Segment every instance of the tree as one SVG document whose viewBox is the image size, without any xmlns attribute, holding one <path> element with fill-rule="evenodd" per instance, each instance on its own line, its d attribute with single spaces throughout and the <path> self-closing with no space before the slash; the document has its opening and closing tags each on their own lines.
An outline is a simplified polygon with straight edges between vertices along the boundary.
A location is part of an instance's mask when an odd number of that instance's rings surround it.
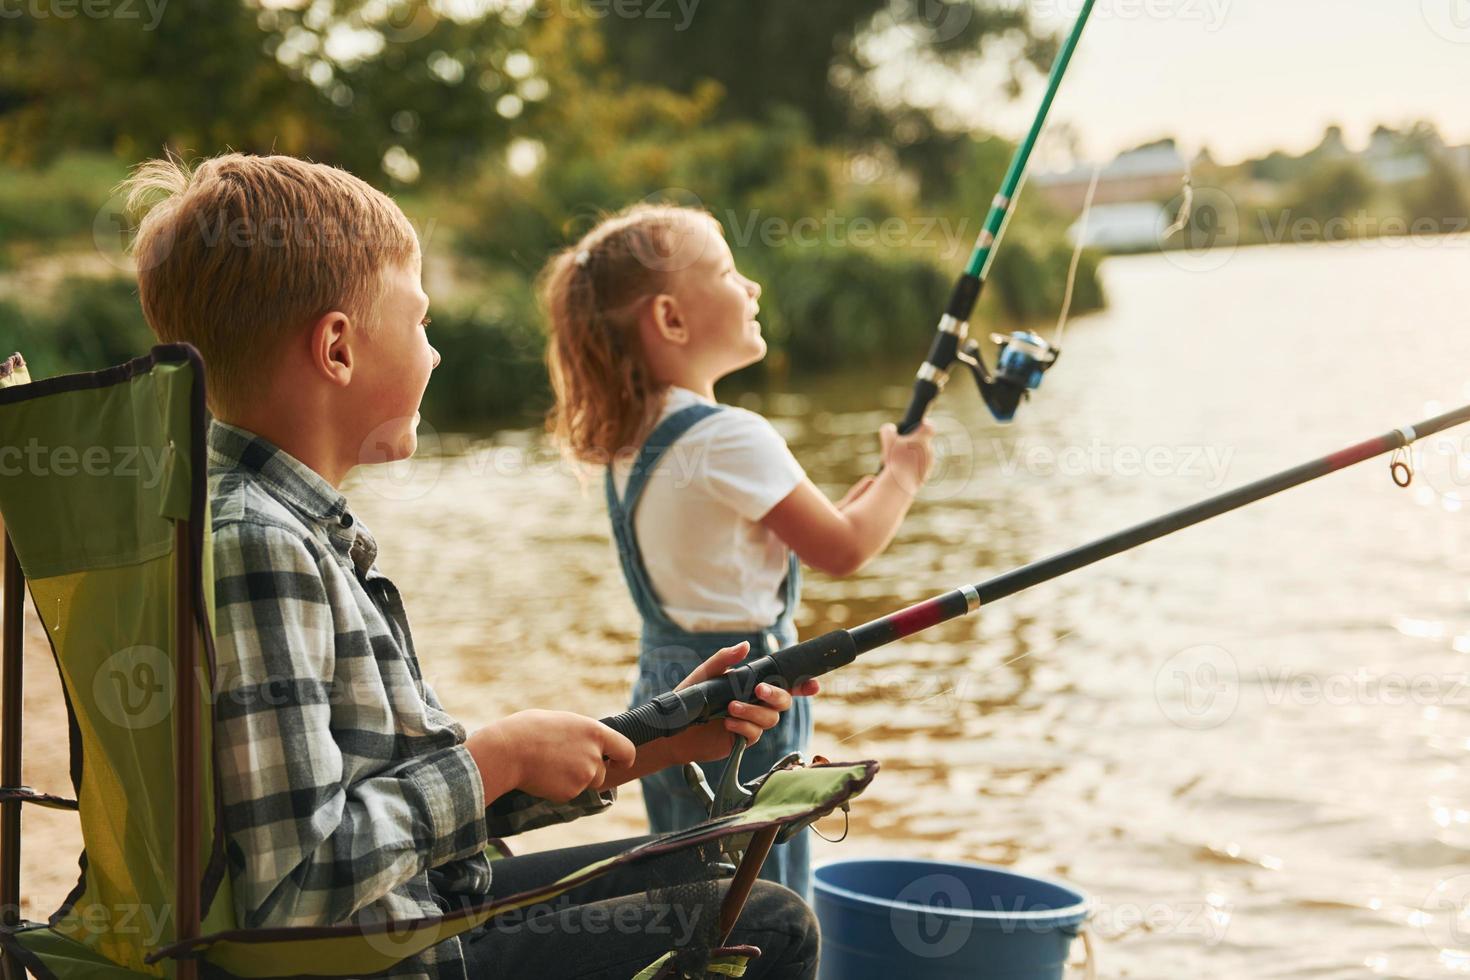
<svg viewBox="0 0 1470 980">
<path fill-rule="evenodd" d="M 1407 188 L 1404 195 L 1406 208 L 1412 218 L 1427 218 L 1442 222 L 1448 226 L 1458 224 L 1463 230 L 1465 220 L 1470 219 L 1470 198 L 1463 180 L 1441 152 L 1428 155 L 1429 172 L 1425 177 Z"/>
<path fill-rule="evenodd" d="M 982 5 L 976 0 L 743 0 L 701 5 L 683 26 L 634 18 L 608 17 L 603 29 L 609 43 L 610 63 L 629 79 L 688 93 L 704 80 L 716 81 L 726 93 L 720 109 L 721 118 L 762 121 L 778 106 L 799 111 L 819 141 L 887 136 L 897 121 L 915 122 L 914 114 L 903 107 L 875 105 L 863 85 L 877 58 L 868 42 L 876 32 L 897 32 L 939 65 L 954 66 L 974 59 L 996 41 L 1016 42 L 1024 58 L 1034 63 L 1048 62 L 1055 47 L 1049 39 L 1035 38 L 1023 5 Z M 920 131 L 911 142 L 917 144 L 927 135 Z M 923 113 L 922 126 L 933 126 Z"/>
<path fill-rule="evenodd" d="M 370 179 L 412 182 L 421 170 L 456 175 L 478 163 L 487 149 L 505 144 L 514 119 L 529 110 L 549 87 L 524 52 L 525 28 L 481 14 L 463 22 L 435 15 L 424 0 L 407 0 L 386 10 L 358 0 L 263 6 L 240 0 L 173 0 L 163 5 L 129 4 L 137 19 L 35 16 L 9 22 L 0 37 L 0 157 L 23 163 L 45 160 L 65 150 L 102 149 L 130 161 L 172 150 L 186 156 L 215 154 L 229 148 L 255 152 L 286 152 L 344 165 Z"/>
<path fill-rule="evenodd" d="M 1373 182 L 1357 163 L 1350 161 L 1323 165 L 1301 180 L 1297 185 L 1291 210 L 1295 215 L 1323 222 L 1336 218 L 1351 217 L 1354 213 L 1367 207 L 1374 192 Z"/>
</svg>

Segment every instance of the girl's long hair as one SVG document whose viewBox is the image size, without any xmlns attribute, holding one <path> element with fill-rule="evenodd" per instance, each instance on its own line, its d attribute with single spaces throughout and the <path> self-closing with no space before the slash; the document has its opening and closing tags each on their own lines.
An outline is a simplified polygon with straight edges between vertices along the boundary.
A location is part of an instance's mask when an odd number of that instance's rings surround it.
<svg viewBox="0 0 1470 980">
<path fill-rule="evenodd" d="M 639 319 L 644 305 L 665 290 L 670 276 L 699 258 L 701 221 L 714 221 L 708 213 L 683 206 L 636 205 L 604 220 L 577 243 L 553 257 L 541 274 L 538 291 L 547 320 L 549 336 L 547 364 L 555 399 L 546 426 L 562 449 L 580 462 L 604 466 L 620 453 L 637 446 L 660 406 L 663 387 L 651 377 L 640 338 Z"/>
</svg>

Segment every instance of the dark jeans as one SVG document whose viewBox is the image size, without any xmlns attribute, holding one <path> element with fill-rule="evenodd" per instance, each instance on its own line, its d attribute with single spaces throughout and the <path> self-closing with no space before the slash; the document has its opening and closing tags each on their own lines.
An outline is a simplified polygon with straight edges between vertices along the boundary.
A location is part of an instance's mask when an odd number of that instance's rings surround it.
<svg viewBox="0 0 1470 980">
<path fill-rule="evenodd" d="M 462 938 L 467 970 L 470 979 L 537 977 L 541 980 L 627 980 L 670 950 L 718 930 L 712 926 L 729 881 L 725 879 L 706 887 L 702 897 L 718 892 L 714 903 L 692 902 L 677 892 L 647 892 L 708 877 L 705 865 L 693 851 L 686 850 L 605 875 L 552 901 L 498 918 Z M 762 880 L 757 881 L 728 943 L 758 946 L 763 954 L 751 962 L 745 977 L 772 980 L 810 980 L 816 976 L 819 943 L 816 917 L 801 899 L 784 887 Z M 647 839 L 640 838 L 501 859 L 493 863 L 492 894 L 500 898 L 543 885 L 597 861 L 610 858 Z"/>
</svg>

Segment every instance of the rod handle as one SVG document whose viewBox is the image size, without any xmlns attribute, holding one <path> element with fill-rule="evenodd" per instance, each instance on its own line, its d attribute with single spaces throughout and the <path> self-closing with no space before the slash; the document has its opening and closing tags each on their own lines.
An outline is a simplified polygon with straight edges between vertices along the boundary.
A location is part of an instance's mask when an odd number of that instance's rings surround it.
<svg viewBox="0 0 1470 980">
<path fill-rule="evenodd" d="M 623 735 L 636 745 L 643 745 L 663 737 L 669 737 L 724 714 L 731 701 L 755 702 L 754 689 L 763 682 L 788 690 L 851 662 L 859 655 L 851 634 L 845 630 L 837 630 L 733 667 L 723 675 L 677 691 L 670 691 L 620 714 L 602 719 L 602 723 Z"/>
<path fill-rule="evenodd" d="M 965 273 L 957 280 L 946 307 L 946 320 L 942 321 L 925 359 L 926 369 L 922 369 L 914 387 L 908 407 L 898 426 L 899 435 L 907 435 L 914 431 L 924 419 L 929 406 L 939 394 L 943 377 L 954 364 L 961 341 L 959 334 L 944 330 L 945 323 L 963 324 L 968 322 L 984 284 L 979 277 Z"/>
<path fill-rule="evenodd" d="M 914 383 L 914 390 L 908 408 L 898 424 L 897 429 L 899 435 L 908 435 L 915 431 L 925 418 L 929 406 L 939 393 L 939 387 L 931 381 L 919 380 Z"/>
</svg>

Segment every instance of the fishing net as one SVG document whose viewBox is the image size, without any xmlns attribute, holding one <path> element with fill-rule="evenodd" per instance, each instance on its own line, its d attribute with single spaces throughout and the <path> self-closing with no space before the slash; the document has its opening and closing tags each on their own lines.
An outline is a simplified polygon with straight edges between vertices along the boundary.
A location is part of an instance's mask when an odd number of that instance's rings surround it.
<svg viewBox="0 0 1470 980">
<path fill-rule="evenodd" d="M 657 867 L 652 875 L 646 898 L 651 908 L 667 915 L 667 921 L 677 923 L 673 964 L 677 977 L 704 978 L 707 974 L 712 951 L 720 945 L 720 913 L 730 866 L 723 862 L 718 843 L 709 843 L 692 849 L 688 861 L 669 862 Z"/>
</svg>

